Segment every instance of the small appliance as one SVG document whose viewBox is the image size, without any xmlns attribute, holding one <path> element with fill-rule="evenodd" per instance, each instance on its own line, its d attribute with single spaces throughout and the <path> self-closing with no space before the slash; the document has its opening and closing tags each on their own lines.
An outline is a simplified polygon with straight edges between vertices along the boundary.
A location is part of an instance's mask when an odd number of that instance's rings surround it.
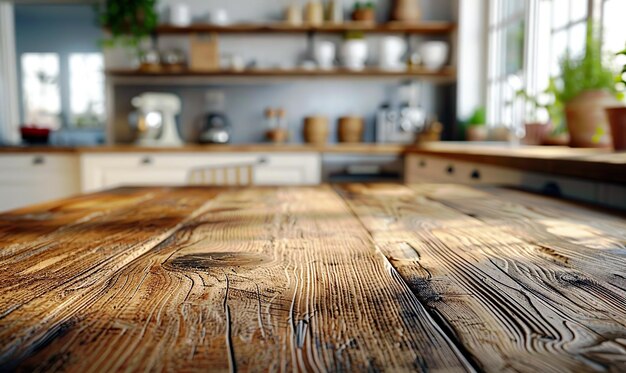
<svg viewBox="0 0 626 373">
<path fill-rule="evenodd" d="M 177 95 L 166 93 L 161 93 L 147 92 L 132 98 L 131 103 L 137 110 L 135 114 L 136 116 L 137 141 L 139 145 L 152 146 L 177 146 L 183 143 L 179 136 L 176 125 L 176 117 L 179 113 L 181 108 L 181 101 Z"/>
<path fill-rule="evenodd" d="M 199 139 L 199 143 L 220 144 L 224 144 L 230 142 L 231 136 L 231 127 L 230 122 L 224 111 L 224 94 L 220 91 L 208 91 L 205 96 L 206 110 L 205 114 L 202 120 L 202 124 Z"/>
<path fill-rule="evenodd" d="M 400 86 L 398 94 L 400 101 L 399 109 L 392 108 L 390 104 L 383 104 L 377 113 L 376 122 L 376 141 L 380 143 L 396 143 L 409 144 L 415 141 L 416 134 L 425 129 L 427 116 L 423 108 L 418 104 L 420 95 L 419 86 L 414 83 L 411 83 Z"/>
</svg>

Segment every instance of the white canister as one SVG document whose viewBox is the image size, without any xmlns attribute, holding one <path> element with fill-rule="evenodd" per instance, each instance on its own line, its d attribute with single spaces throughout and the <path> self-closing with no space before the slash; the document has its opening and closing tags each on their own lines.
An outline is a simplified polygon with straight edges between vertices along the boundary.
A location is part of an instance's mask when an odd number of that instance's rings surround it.
<svg viewBox="0 0 626 373">
<path fill-rule="evenodd" d="M 334 62 L 336 55 L 336 49 L 335 44 L 329 41 L 320 41 L 315 44 L 314 55 L 316 61 L 320 69 L 328 70 L 333 68 Z"/>
<path fill-rule="evenodd" d="M 192 20 L 190 8 L 187 4 L 183 3 L 175 3 L 170 6 L 169 11 L 169 20 L 172 25 L 181 27 L 185 27 L 190 25 Z"/>
<path fill-rule="evenodd" d="M 403 38 L 395 36 L 389 36 L 381 39 L 380 48 L 380 58 L 379 65 L 381 69 L 388 70 L 401 70 L 406 69 L 406 63 L 402 60 L 407 50 L 407 46 L 405 41 Z"/>
<path fill-rule="evenodd" d="M 424 65 L 426 69 L 431 70 L 438 70 L 442 68 L 445 64 L 448 58 L 448 43 L 441 41 L 429 41 L 423 43 L 420 47 L 420 54 Z"/>
<path fill-rule="evenodd" d="M 367 60 L 368 49 L 366 40 L 362 39 L 349 39 L 343 42 L 342 49 L 342 60 L 345 67 L 352 70 L 360 70 L 364 69 L 366 60 Z"/>
<path fill-rule="evenodd" d="M 221 26 L 224 26 L 229 24 L 229 19 L 228 12 L 224 9 L 215 9 L 210 12 L 209 17 L 210 23 Z"/>
</svg>

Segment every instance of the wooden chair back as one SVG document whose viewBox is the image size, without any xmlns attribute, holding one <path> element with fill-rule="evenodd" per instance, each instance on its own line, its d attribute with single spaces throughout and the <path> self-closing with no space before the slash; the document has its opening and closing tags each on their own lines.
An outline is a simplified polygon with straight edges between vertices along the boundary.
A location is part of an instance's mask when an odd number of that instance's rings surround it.
<svg viewBox="0 0 626 373">
<path fill-rule="evenodd" d="M 248 186 L 253 184 L 254 180 L 254 173 L 255 167 L 264 162 L 260 161 L 258 162 L 242 163 L 223 165 L 214 165 L 194 168 L 190 170 L 187 180 L 189 185 L 225 186 Z"/>
</svg>

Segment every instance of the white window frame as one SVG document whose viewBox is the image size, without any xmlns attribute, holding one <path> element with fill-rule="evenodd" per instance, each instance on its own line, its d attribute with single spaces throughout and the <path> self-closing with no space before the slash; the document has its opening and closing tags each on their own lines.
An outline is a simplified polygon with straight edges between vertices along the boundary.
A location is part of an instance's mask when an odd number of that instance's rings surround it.
<svg viewBox="0 0 626 373">
<path fill-rule="evenodd" d="M 562 56 L 553 56 L 552 39 L 554 33 L 565 30 L 569 30 L 587 20 L 587 18 L 576 20 L 569 19 L 567 24 L 556 28 L 550 25 L 550 41 L 545 41 L 545 30 L 540 30 L 539 18 L 543 7 L 552 5 L 552 0 L 525 0 L 524 14 L 502 20 L 498 5 L 503 0 L 490 0 L 488 9 L 489 13 L 488 20 L 487 38 L 488 42 L 487 85 L 487 124 L 491 126 L 508 125 L 516 129 L 524 120 L 524 107 L 514 107 L 512 111 L 513 115 L 509 118 L 504 118 L 504 108 L 502 104 L 494 104 L 499 101 L 493 98 L 503 96 L 503 91 L 495 88 L 496 80 L 505 78 L 498 69 L 502 66 L 501 60 L 504 56 L 504 51 L 500 49 L 503 44 L 501 38 L 505 37 L 505 30 L 502 26 L 518 21 L 522 16 L 525 20 L 524 55 L 521 76 L 524 88 L 529 95 L 535 96 L 547 87 L 547 76 L 540 76 L 540 64 L 551 64 L 554 59 Z M 605 0 L 569 0 L 573 1 L 587 1 L 588 17 L 592 17 L 598 24 L 602 25 L 602 13 Z M 550 42 L 550 56 L 545 56 L 538 52 L 538 44 Z M 568 45 L 571 34 L 568 32 Z M 550 70 L 549 75 L 553 74 Z"/>
<path fill-rule="evenodd" d="M 507 123 L 507 118 L 504 118 L 505 108 L 505 102 L 501 101 L 505 95 L 503 89 L 503 83 L 509 78 L 502 69 L 501 58 L 504 58 L 504 39 L 506 36 L 507 27 L 522 20 L 525 21 L 526 32 L 525 32 L 521 74 L 524 75 L 520 77 L 523 81 L 527 81 L 528 51 L 528 10 L 531 3 L 538 0 L 531 0 L 525 1 L 521 10 L 510 15 L 506 18 L 503 17 L 503 0 L 490 0 L 488 5 L 487 30 L 488 35 L 487 38 L 488 43 L 487 50 L 487 79 L 486 83 L 487 87 L 487 125 L 491 127 L 504 125 L 509 127 L 514 123 Z M 511 121 L 514 122 L 513 116 Z M 513 108 L 513 112 L 517 111 Z"/>
<path fill-rule="evenodd" d="M 0 143 L 13 144 L 19 143 L 19 122 L 20 118 L 19 109 L 19 95 L 17 75 L 17 65 L 15 53 L 15 36 L 14 21 L 13 4 L 0 1 Z"/>
</svg>

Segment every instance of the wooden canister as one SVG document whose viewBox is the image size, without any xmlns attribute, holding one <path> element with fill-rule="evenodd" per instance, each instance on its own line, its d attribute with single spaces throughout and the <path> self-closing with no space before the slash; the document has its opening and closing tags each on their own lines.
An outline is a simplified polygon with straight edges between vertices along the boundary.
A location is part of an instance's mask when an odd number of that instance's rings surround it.
<svg viewBox="0 0 626 373">
<path fill-rule="evenodd" d="M 362 117 L 354 116 L 346 116 L 339 118 L 337 128 L 338 138 L 339 142 L 349 143 L 353 143 L 362 142 L 363 133 L 364 129 L 364 120 Z"/>
<path fill-rule="evenodd" d="M 307 143 L 318 144 L 324 144 L 327 142 L 329 133 L 329 122 L 327 117 L 321 116 L 311 116 L 304 119 L 303 135 L 304 139 Z"/>
<path fill-rule="evenodd" d="M 324 10 L 322 2 L 318 0 L 311 0 L 305 5 L 304 12 L 304 22 L 309 25 L 315 26 L 319 26 L 323 24 L 324 20 Z"/>
<path fill-rule="evenodd" d="M 416 22 L 420 20 L 420 9 L 418 4 L 418 0 L 395 0 L 393 9 L 392 14 L 392 18 L 394 21 L 407 22 Z"/>
</svg>

